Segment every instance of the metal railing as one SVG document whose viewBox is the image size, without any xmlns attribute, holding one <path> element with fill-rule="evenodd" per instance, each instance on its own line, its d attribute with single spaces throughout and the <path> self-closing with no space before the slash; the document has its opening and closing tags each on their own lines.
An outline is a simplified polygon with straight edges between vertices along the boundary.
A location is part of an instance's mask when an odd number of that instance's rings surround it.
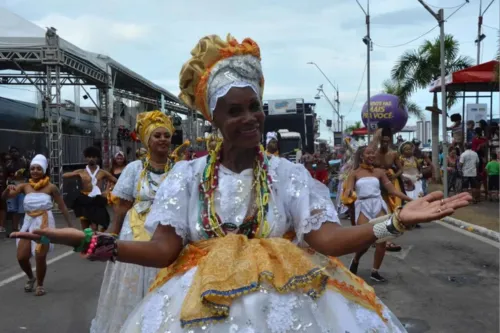
<svg viewBox="0 0 500 333">
<path fill-rule="evenodd" d="M 0 153 L 7 153 L 12 146 L 17 147 L 22 155 L 30 159 L 36 154 L 42 154 L 48 157 L 49 155 L 47 144 L 48 137 L 46 133 L 42 132 L 5 129 L 0 129 Z M 61 150 L 62 148 L 63 165 L 71 165 L 84 164 L 83 150 L 87 147 L 93 145 L 95 141 L 93 137 L 89 136 L 84 136 L 63 134 L 62 137 Z"/>
</svg>

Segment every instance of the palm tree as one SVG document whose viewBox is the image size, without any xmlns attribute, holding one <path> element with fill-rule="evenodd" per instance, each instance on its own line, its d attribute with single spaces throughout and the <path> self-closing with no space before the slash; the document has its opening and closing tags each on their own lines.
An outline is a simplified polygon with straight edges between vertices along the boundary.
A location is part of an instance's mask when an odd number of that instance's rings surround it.
<svg viewBox="0 0 500 333">
<path fill-rule="evenodd" d="M 383 93 L 390 94 L 400 97 L 400 101 L 402 100 L 401 96 L 401 88 L 400 83 L 394 80 L 390 79 L 386 80 L 382 83 L 383 89 Z M 414 116 L 420 119 L 420 120 L 424 120 L 425 118 L 423 113 L 423 109 L 416 103 L 412 101 L 407 100 L 405 105 L 407 108 L 409 115 Z"/>
<path fill-rule="evenodd" d="M 440 39 L 437 38 L 431 41 L 425 40 L 418 49 L 405 51 L 392 69 L 391 78 L 399 83 L 400 93 L 398 95 L 402 104 L 406 104 L 410 96 L 419 89 L 426 89 L 435 80 L 440 77 Z M 459 42 L 451 35 L 446 35 L 444 40 L 445 48 L 445 75 L 473 66 L 474 61 L 469 57 L 459 56 Z M 439 170 L 438 157 L 439 152 L 438 148 L 439 142 L 439 110 L 438 106 L 437 93 L 434 93 L 432 107 L 425 108 L 433 111 L 431 116 L 432 130 L 432 159 L 436 170 Z M 456 102 L 457 92 L 447 92 L 447 106 L 450 107 Z M 440 174 L 438 171 L 435 176 L 440 180 Z"/>
<path fill-rule="evenodd" d="M 356 121 L 353 125 L 347 126 L 345 129 L 345 133 L 350 133 L 355 130 L 358 129 L 362 128 L 362 122 L 360 121 Z"/>
</svg>

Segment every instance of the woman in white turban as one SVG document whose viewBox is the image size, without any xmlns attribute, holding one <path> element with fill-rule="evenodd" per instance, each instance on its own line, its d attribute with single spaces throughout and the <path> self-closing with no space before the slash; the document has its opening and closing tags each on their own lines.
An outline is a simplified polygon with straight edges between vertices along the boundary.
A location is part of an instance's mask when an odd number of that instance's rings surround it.
<svg viewBox="0 0 500 333">
<path fill-rule="evenodd" d="M 279 156 L 278 138 L 278 134 L 275 132 L 268 132 L 266 135 L 266 150 L 268 157 L 277 156 Z"/>
<path fill-rule="evenodd" d="M 30 232 L 36 229 L 55 228 L 55 221 L 51 210 L 53 206 L 52 201 L 56 202 L 70 228 L 72 225 L 68 211 L 57 186 L 51 183 L 49 178 L 46 174 L 48 163 L 44 155 L 38 154 L 32 160 L 30 166 L 30 178 L 28 183 L 24 183 L 17 185 L 9 185 L 2 194 L 3 199 L 14 197 L 19 194 L 25 194 L 24 205 L 25 214 L 24 221 L 21 231 L 26 232 Z M 54 248 L 45 237 L 39 244 L 29 240 L 21 239 L 17 241 L 17 258 L 20 266 L 26 274 L 28 278 L 24 288 L 25 292 L 32 292 L 34 289 L 34 283 L 37 282 L 36 292 L 35 296 L 41 296 L 45 294 L 43 284 L 46 271 L 46 257 L 48 252 Z M 31 268 L 30 259 L 34 255 L 36 262 L 36 279 Z"/>
</svg>

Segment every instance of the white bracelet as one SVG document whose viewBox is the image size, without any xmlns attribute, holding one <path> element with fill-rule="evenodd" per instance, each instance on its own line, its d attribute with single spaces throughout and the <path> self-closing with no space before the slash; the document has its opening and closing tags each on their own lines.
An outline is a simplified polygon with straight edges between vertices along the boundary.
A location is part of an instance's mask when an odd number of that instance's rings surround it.
<svg viewBox="0 0 500 333">
<path fill-rule="evenodd" d="M 397 232 L 397 229 L 393 226 L 392 215 L 390 215 L 385 221 L 374 224 L 373 229 L 374 234 L 377 239 L 376 243 L 381 243 L 393 239 L 402 235 L 402 233 Z"/>
</svg>

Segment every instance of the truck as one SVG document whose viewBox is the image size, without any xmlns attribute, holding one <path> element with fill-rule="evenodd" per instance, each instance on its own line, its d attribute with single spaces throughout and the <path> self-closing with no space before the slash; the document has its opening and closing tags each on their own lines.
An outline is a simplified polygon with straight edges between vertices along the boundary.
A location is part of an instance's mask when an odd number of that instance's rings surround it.
<svg viewBox="0 0 500 333">
<path fill-rule="evenodd" d="M 280 137 L 279 144 L 279 148 L 280 154 L 294 162 L 298 162 L 298 159 L 297 152 L 314 153 L 314 142 L 320 134 L 318 132 L 319 128 L 314 110 L 316 103 L 305 103 L 303 99 L 288 99 L 284 100 L 276 100 L 264 102 L 263 110 L 266 115 L 264 126 L 263 141 L 267 132 L 278 132 Z"/>
</svg>

